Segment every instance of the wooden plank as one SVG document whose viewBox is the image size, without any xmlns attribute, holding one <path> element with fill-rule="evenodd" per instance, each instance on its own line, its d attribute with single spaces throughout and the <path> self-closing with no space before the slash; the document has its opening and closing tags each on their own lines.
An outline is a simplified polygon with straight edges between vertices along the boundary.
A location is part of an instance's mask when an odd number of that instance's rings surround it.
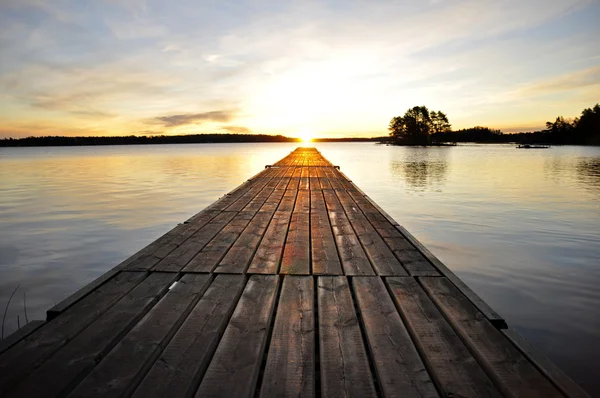
<svg viewBox="0 0 600 398">
<path fill-rule="evenodd" d="M 155 266 L 152 270 L 167 272 L 178 272 L 197 254 L 234 218 L 237 213 L 233 212 L 222 212 L 207 224 L 199 230 L 187 240 L 168 255 Z"/>
<path fill-rule="evenodd" d="M 365 251 L 370 261 L 378 275 L 387 276 L 408 276 L 407 272 L 366 218 L 356 203 L 343 191 L 335 191 L 347 215 L 349 220 Z"/>
<path fill-rule="evenodd" d="M 589 398 L 589 395 L 576 383 L 571 379 L 542 353 L 523 337 L 513 328 L 509 328 L 501 331 L 519 350 L 527 359 L 531 362 L 549 379 L 568 397 L 575 398 Z"/>
<path fill-rule="evenodd" d="M 303 190 L 305 189 L 306 190 L 310 189 L 310 185 L 309 172 L 308 168 L 301 168 L 301 177 L 299 187 L 299 189 Z"/>
<path fill-rule="evenodd" d="M 368 344 L 376 370 L 382 394 L 386 397 L 403 397 L 407 396 L 424 397 L 438 397 L 437 391 L 391 299 L 380 277 L 355 277 L 351 280 L 365 330 Z"/>
<path fill-rule="evenodd" d="M 433 379 L 436 383 L 443 396 L 470 397 L 502 397 L 500 393 L 452 328 L 415 279 L 411 277 L 395 278 L 386 278 L 393 299 L 405 323 L 420 351 Z"/>
<path fill-rule="evenodd" d="M 343 210 L 340 212 L 330 212 L 328 213 L 341 262 L 346 275 L 376 275 L 369 260 L 351 226 Z"/>
<path fill-rule="evenodd" d="M 254 214 L 242 212 L 237 214 L 235 218 L 230 222 L 184 267 L 183 272 L 211 272 L 218 264 L 230 248 L 242 233 L 252 219 Z"/>
<path fill-rule="evenodd" d="M 290 222 L 291 213 L 277 211 L 274 215 L 265 233 L 253 258 L 247 271 L 249 273 L 256 273 L 273 274 L 277 273 L 283 252 L 283 248 Z"/>
<path fill-rule="evenodd" d="M 167 293 L 148 313 L 115 347 L 72 392 L 68 397 L 98 397 L 130 395 L 152 365 L 163 349 L 198 301 L 210 283 L 212 277 L 207 274 L 199 275 L 187 274 L 170 289 Z"/>
<path fill-rule="evenodd" d="M 339 174 L 336 170 L 332 168 L 328 168 L 326 171 L 327 176 L 328 174 L 330 184 L 331 184 L 332 189 L 337 190 L 343 190 L 344 188 L 340 182 L 339 179 Z"/>
<path fill-rule="evenodd" d="M 258 212 L 263 212 L 272 214 L 276 211 L 282 200 L 285 190 L 273 190 L 270 195 L 261 208 Z"/>
<path fill-rule="evenodd" d="M 173 338 L 141 382 L 133 395 L 136 398 L 169 397 L 186 397 L 193 396 L 197 389 L 238 300 L 246 282 L 244 275 L 218 275 L 184 322 Z"/>
<path fill-rule="evenodd" d="M 245 273 L 248 266 L 267 228 L 272 217 L 272 213 L 261 213 L 257 214 L 220 262 L 214 272 L 219 273 Z"/>
<path fill-rule="evenodd" d="M 145 273 L 121 272 L 83 298 L 53 320 L 46 323 L 35 333 L 22 340 L 0 355 L 0 397 L 4 394 L 18 382 L 28 375 L 36 367 L 40 365 L 49 357 L 68 342 L 74 338 L 137 285 L 146 277 Z"/>
<path fill-rule="evenodd" d="M 368 361 L 366 349 L 364 344 L 350 291 L 347 277 L 331 276 L 320 276 L 318 280 L 318 303 L 321 389 L 322 396 L 334 398 L 356 397 L 360 398 L 377 397 L 376 392 Z"/>
<path fill-rule="evenodd" d="M 293 190 L 285 190 L 283 197 L 281 200 L 277 209 L 278 212 L 290 212 L 290 213 L 294 210 L 295 200 L 296 202 L 296 197 L 299 191 Z"/>
<path fill-rule="evenodd" d="M 334 190 L 323 190 L 323 193 L 328 211 L 331 212 L 343 212 L 344 210 Z"/>
<path fill-rule="evenodd" d="M 0 343 L 0 353 L 4 352 L 32 333 L 44 324 L 45 322 L 41 320 L 33 320 L 28 323 L 19 329 L 3 339 Z"/>
<path fill-rule="evenodd" d="M 282 177 L 278 178 L 279 181 L 275 189 L 287 189 L 287 187 L 291 179 L 288 177 Z"/>
<path fill-rule="evenodd" d="M 297 177 L 292 177 L 290 180 L 288 186 L 287 184 L 287 189 L 289 189 L 298 190 L 300 186 L 300 178 L 299 176 Z"/>
<path fill-rule="evenodd" d="M 269 330 L 279 284 L 279 276 L 273 275 L 253 275 L 249 280 L 224 334 L 196 394 L 196 397 L 253 397 Z"/>
<path fill-rule="evenodd" d="M 309 214 L 302 212 L 294 212 L 289 223 L 289 230 L 285 242 L 281 264 L 280 273 L 283 274 L 308 275 L 311 273 L 310 266 L 310 237 Z M 302 193 L 307 191 L 298 191 Z"/>
<path fill-rule="evenodd" d="M 314 397 L 315 373 L 314 292 L 313 277 L 287 276 L 284 279 L 269 349 L 263 381 L 260 392 L 260 397 Z"/>
<path fill-rule="evenodd" d="M 7 397 L 28 397 L 32 398 L 63 395 L 69 392 L 84 377 L 90 372 L 93 368 L 115 345 L 148 311 L 168 289 L 178 275 L 170 273 L 154 273 L 149 276 L 91 325 L 79 334 L 12 390 Z"/>
<path fill-rule="evenodd" d="M 240 211 L 247 213 L 255 213 L 259 211 L 272 192 L 274 188 L 266 186 Z"/>
<path fill-rule="evenodd" d="M 295 203 L 293 212 L 296 213 L 309 213 L 310 211 L 310 192 L 305 190 L 299 190 L 301 191 L 297 191 L 296 201 Z"/>
<path fill-rule="evenodd" d="M 323 191 L 311 191 L 311 201 L 310 230 L 312 269 L 312 273 L 316 275 L 322 274 L 329 275 L 339 275 L 343 274 L 342 268 L 336 245 L 330 224 L 322 192 Z"/>
<path fill-rule="evenodd" d="M 448 279 L 441 277 L 421 277 L 419 279 L 423 287 L 470 349 L 473 354 L 484 368 L 503 394 L 511 396 L 544 397 L 557 397 L 562 395 L 510 342 L 500 331 L 496 329 L 454 285 Z"/>
<path fill-rule="evenodd" d="M 385 238 L 384 240 L 393 253 L 410 275 L 415 276 L 440 276 L 440 274 L 430 262 L 404 238 Z"/>
</svg>

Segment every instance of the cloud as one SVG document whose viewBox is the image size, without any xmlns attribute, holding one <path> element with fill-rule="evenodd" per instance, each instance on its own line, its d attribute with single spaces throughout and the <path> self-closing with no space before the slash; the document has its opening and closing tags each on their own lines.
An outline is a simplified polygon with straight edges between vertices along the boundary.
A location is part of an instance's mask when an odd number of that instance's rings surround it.
<svg viewBox="0 0 600 398">
<path fill-rule="evenodd" d="M 519 90 L 519 94 L 533 96 L 560 92 L 579 89 L 600 84 L 600 66 L 593 67 L 564 74 L 547 79 L 524 87 Z"/>
<path fill-rule="evenodd" d="M 222 123 L 231 121 L 235 116 L 237 112 L 230 110 L 217 110 L 219 111 L 214 111 L 192 114 L 180 114 L 157 117 L 152 120 L 166 127 L 175 127 L 190 124 L 200 124 L 208 122 L 218 122 Z"/>
<path fill-rule="evenodd" d="M 230 133 L 241 134 L 245 134 L 253 132 L 250 128 L 242 126 L 231 126 L 227 125 L 229 126 L 223 126 L 222 125 L 221 130 L 225 130 L 229 132 Z"/>
</svg>

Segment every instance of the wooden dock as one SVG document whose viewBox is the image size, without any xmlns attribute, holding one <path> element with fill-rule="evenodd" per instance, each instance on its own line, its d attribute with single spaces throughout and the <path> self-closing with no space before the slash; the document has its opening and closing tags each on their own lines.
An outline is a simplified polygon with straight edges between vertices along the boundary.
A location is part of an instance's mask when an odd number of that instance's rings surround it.
<svg viewBox="0 0 600 398">
<path fill-rule="evenodd" d="M 277 162 L 48 311 L 47 322 L 27 325 L 0 348 L 0 397 L 255 397 L 287 396 L 320 397 L 501 397 L 581 397 L 587 394 L 508 326 L 505 321 L 427 250 L 314 148 L 300 148 Z"/>
</svg>

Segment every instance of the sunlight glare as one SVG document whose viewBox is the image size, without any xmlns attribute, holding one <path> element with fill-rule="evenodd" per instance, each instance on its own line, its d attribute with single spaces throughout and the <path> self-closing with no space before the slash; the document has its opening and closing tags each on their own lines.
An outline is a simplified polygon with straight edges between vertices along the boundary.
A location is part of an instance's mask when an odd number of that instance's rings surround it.
<svg viewBox="0 0 600 398">
<path fill-rule="evenodd" d="M 307 143 L 312 142 L 313 138 L 314 138 L 314 134 L 312 131 L 308 130 L 303 130 L 298 133 L 298 138 L 299 138 L 303 141 L 301 142 Z"/>
</svg>

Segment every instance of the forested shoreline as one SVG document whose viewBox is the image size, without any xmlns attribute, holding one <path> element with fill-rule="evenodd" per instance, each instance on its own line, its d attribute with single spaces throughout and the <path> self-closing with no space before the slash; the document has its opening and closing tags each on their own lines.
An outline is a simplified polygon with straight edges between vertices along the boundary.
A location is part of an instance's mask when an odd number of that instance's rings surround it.
<svg viewBox="0 0 600 398">
<path fill-rule="evenodd" d="M 600 145 L 600 105 L 596 104 L 593 108 L 584 109 L 579 117 L 572 119 L 566 119 L 560 115 L 554 122 L 546 121 L 546 129 L 532 132 L 504 133 L 500 130 L 479 126 L 454 131 L 445 113 L 438 111 L 431 111 L 425 106 L 416 106 L 407 110 L 403 116 L 396 116 L 391 119 L 388 129 L 391 143 L 397 145 L 438 145 L 442 143 L 470 142 L 487 143 L 508 143 L 569 145 Z"/>
</svg>

